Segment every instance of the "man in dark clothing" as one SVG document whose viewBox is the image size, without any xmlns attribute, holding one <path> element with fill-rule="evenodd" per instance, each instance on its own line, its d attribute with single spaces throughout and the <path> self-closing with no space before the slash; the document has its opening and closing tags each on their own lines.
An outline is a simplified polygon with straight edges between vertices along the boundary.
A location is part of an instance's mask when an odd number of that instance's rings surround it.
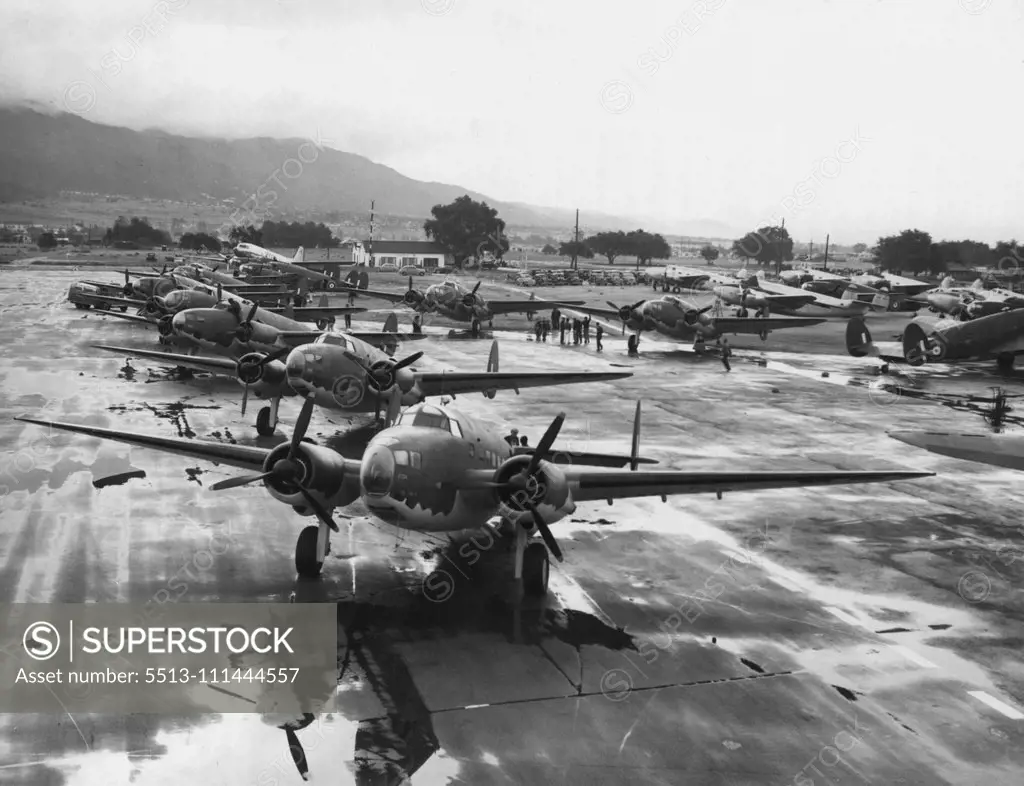
<svg viewBox="0 0 1024 786">
<path fill-rule="evenodd" d="M 574 345 L 578 345 L 580 341 L 581 324 L 579 319 L 575 318 L 573 320 L 573 341 Z"/>
<path fill-rule="evenodd" d="M 344 316 L 345 320 L 345 325 L 346 329 L 350 329 L 351 327 L 351 314 L 347 312 Z"/>
<path fill-rule="evenodd" d="M 556 306 L 551 313 L 551 325 L 556 326 L 560 325 L 561 315 L 560 311 Z"/>
<path fill-rule="evenodd" d="M 550 326 L 547 318 L 541 319 L 541 340 L 545 342 L 547 341 Z"/>
<path fill-rule="evenodd" d="M 596 328 L 596 348 L 598 352 L 601 352 L 603 348 L 602 346 L 603 328 L 601 323 L 597 323 Z"/>
<path fill-rule="evenodd" d="M 729 359 L 731 356 L 732 352 L 727 339 L 723 339 L 721 350 L 721 360 L 726 372 L 731 371 L 731 365 Z"/>
<path fill-rule="evenodd" d="M 539 342 L 541 341 L 542 329 L 542 325 L 540 320 L 537 320 L 534 325 L 535 340 Z"/>
<path fill-rule="evenodd" d="M 567 324 L 567 317 L 562 317 L 559 325 L 560 331 L 560 342 L 563 346 L 565 343 L 565 336 Z"/>
<path fill-rule="evenodd" d="M 584 318 L 582 327 L 584 342 L 585 344 L 589 344 L 590 336 L 590 325 L 591 319 L 589 315 Z"/>
</svg>

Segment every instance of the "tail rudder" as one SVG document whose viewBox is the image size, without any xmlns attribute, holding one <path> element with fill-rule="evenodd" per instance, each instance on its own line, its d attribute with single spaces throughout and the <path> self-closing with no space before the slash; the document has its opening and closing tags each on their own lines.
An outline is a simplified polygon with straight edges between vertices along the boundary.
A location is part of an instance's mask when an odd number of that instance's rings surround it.
<svg viewBox="0 0 1024 786">
<path fill-rule="evenodd" d="M 390 313 L 385 322 L 382 332 L 387 333 L 398 333 L 398 321 L 396 313 Z"/>
<path fill-rule="evenodd" d="M 849 356 L 856 357 L 878 356 L 878 351 L 873 343 L 871 335 L 863 319 L 859 316 L 851 318 L 848 322 L 846 330 L 846 344 Z"/>
<path fill-rule="evenodd" d="M 490 373 L 499 371 L 499 355 L 498 342 L 496 339 L 492 342 L 487 367 L 487 372 Z"/>
<path fill-rule="evenodd" d="M 300 246 L 297 250 L 295 255 L 292 261 L 300 264 L 305 262 L 305 251 L 304 247 Z"/>
</svg>

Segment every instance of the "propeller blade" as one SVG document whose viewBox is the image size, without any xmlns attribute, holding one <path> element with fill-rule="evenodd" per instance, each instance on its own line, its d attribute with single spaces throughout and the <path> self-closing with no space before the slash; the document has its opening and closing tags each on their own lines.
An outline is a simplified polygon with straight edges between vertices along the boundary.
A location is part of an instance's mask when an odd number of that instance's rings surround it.
<svg viewBox="0 0 1024 786">
<path fill-rule="evenodd" d="M 251 323 L 256 314 L 258 307 L 258 303 L 253 303 L 252 307 L 245 321 L 248 323 Z"/>
<path fill-rule="evenodd" d="M 408 291 L 414 291 L 413 280 L 413 278 L 411 274 L 409 277 L 409 284 Z"/>
<path fill-rule="evenodd" d="M 300 444 L 308 428 L 315 402 L 313 395 L 307 397 L 296 423 L 293 433 L 290 448 L 287 457 L 289 461 L 294 461 Z"/>
<path fill-rule="evenodd" d="M 307 502 L 316 514 L 319 520 L 328 525 L 331 530 L 335 532 L 339 532 L 339 528 L 331 516 L 303 485 L 299 485 L 298 488 Z"/>
<path fill-rule="evenodd" d="M 481 285 L 482 281 L 477 280 L 479 281 L 477 283 L 474 287 L 471 292 L 471 294 L 476 295 L 477 292 Z"/>
<path fill-rule="evenodd" d="M 268 472 L 257 475 L 242 476 L 231 478 L 215 483 L 210 486 L 210 490 L 216 491 L 238 487 L 261 481 L 272 476 L 273 472 Z"/>
<path fill-rule="evenodd" d="M 260 361 L 260 365 L 264 366 L 270 362 L 283 358 L 285 355 L 289 354 L 292 348 L 290 347 L 283 347 L 267 355 Z"/>
<path fill-rule="evenodd" d="M 630 470 L 635 472 L 638 468 L 641 414 L 641 402 L 638 400 L 635 413 L 631 451 Z"/>
<path fill-rule="evenodd" d="M 608 305 L 613 309 L 617 311 L 621 310 L 619 306 L 616 304 L 610 301 L 606 301 L 607 305 Z"/>
<path fill-rule="evenodd" d="M 304 750 L 295 732 L 289 728 L 285 728 L 290 753 L 301 777 L 306 781 L 309 770 Z"/>
<path fill-rule="evenodd" d="M 242 403 L 241 404 L 241 413 L 243 417 L 246 412 L 248 393 L 249 395 L 249 384 L 245 383 L 244 387 Z"/>
<path fill-rule="evenodd" d="M 643 305 L 647 301 L 642 299 L 642 300 L 638 301 L 632 305 L 630 307 L 631 312 L 632 311 L 637 309 Z"/>
<path fill-rule="evenodd" d="M 371 374 L 372 372 L 371 368 L 357 355 L 351 352 L 346 350 L 343 354 L 345 357 L 355 363 L 363 369 L 367 374 Z"/>
<path fill-rule="evenodd" d="M 544 520 L 536 506 L 532 502 L 528 502 L 528 506 L 538 530 L 548 549 L 559 562 L 563 562 L 563 555 L 556 541 L 547 524 Z"/>
<path fill-rule="evenodd" d="M 702 314 L 707 312 L 714 308 L 714 304 L 712 304 L 708 306 L 699 310 L 697 314 Z"/>
<path fill-rule="evenodd" d="M 392 391 L 388 404 L 386 416 L 386 427 L 392 427 L 397 421 L 401 411 L 401 394 L 396 386 Z"/>
<path fill-rule="evenodd" d="M 223 292 L 221 283 L 218 282 L 217 287 L 217 299 L 219 303 L 222 300 L 223 296 Z"/>
<path fill-rule="evenodd" d="M 529 465 L 525 471 L 524 475 L 528 477 L 533 475 L 544 455 L 549 452 L 560 431 L 565 418 L 565 413 L 561 412 L 556 417 L 543 435 L 534 452 Z"/>
<path fill-rule="evenodd" d="M 415 362 L 421 357 L 423 356 L 424 352 L 420 351 L 411 355 L 395 364 L 392 370 L 396 371 L 410 365 Z"/>
</svg>

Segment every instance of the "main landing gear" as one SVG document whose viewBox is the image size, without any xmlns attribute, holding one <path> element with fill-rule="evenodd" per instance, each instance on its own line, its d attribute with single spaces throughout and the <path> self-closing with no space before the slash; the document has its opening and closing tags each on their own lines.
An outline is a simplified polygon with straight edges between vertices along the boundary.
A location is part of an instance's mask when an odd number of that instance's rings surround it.
<svg viewBox="0 0 1024 786">
<path fill-rule="evenodd" d="M 280 398 L 273 398 L 269 405 L 260 409 L 257 416 L 256 423 L 257 432 L 261 436 L 272 436 L 275 432 L 278 421 L 278 410 Z"/>
<path fill-rule="evenodd" d="M 330 552 L 329 528 L 324 522 L 318 525 L 311 525 L 304 528 L 300 533 L 296 543 L 295 552 L 295 564 L 296 570 L 300 577 L 308 579 L 315 579 L 319 577 L 326 557 Z"/>
<path fill-rule="evenodd" d="M 521 581 L 524 592 L 529 596 L 540 597 L 547 593 L 549 580 L 550 564 L 547 547 L 541 542 L 529 543 L 530 531 L 521 525 L 515 525 L 515 561 L 514 576 L 517 581 Z"/>
</svg>

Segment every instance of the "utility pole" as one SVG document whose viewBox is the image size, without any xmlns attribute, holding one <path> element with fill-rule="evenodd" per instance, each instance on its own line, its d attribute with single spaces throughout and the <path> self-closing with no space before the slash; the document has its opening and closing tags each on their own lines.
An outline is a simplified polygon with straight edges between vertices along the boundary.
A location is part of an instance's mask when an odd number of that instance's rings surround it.
<svg viewBox="0 0 1024 786">
<path fill-rule="evenodd" d="M 825 253 L 824 257 L 823 270 L 827 269 L 829 242 L 830 235 L 828 233 L 826 237 Z"/>
<path fill-rule="evenodd" d="M 372 262 L 372 247 L 374 231 L 374 214 L 375 200 L 371 200 L 370 222 L 369 229 L 369 238 L 367 244 L 368 263 Z"/>
<path fill-rule="evenodd" d="M 571 270 L 578 270 L 578 256 L 577 256 L 579 240 L 579 209 L 576 209 L 576 217 L 574 234 L 573 255 L 572 254 Z"/>
</svg>

